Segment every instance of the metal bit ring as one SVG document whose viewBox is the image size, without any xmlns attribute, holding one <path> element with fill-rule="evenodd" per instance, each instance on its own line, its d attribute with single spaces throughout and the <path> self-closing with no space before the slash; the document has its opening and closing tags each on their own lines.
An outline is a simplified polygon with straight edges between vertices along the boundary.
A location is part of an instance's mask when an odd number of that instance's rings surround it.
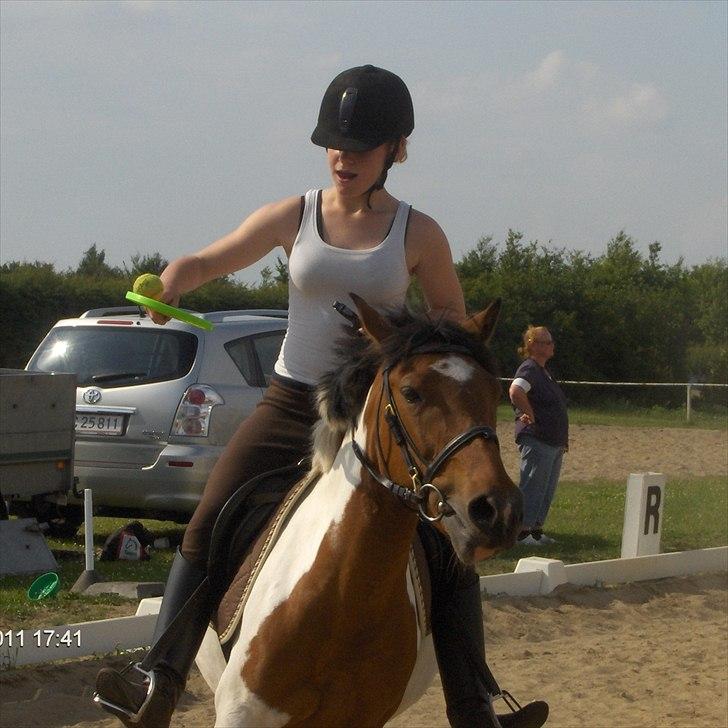
<svg viewBox="0 0 728 728">
<path fill-rule="evenodd" d="M 437 487 L 430 483 L 425 483 L 420 487 L 419 492 L 421 499 L 419 507 L 419 512 L 422 518 L 429 522 L 434 523 L 440 521 L 444 516 L 452 514 L 452 509 L 447 503 L 445 497 Z M 426 488 L 434 491 L 438 499 L 437 506 L 437 516 L 430 516 L 427 512 L 427 497 L 425 493 Z"/>
</svg>

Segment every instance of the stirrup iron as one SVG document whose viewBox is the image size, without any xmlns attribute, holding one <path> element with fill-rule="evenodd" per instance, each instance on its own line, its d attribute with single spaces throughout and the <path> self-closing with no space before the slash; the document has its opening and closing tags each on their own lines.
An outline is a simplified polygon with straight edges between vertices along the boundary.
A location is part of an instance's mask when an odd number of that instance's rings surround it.
<svg viewBox="0 0 728 728">
<path fill-rule="evenodd" d="M 497 700 L 502 699 L 511 712 L 515 713 L 522 709 L 522 707 L 514 697 L 506 690 L 501 690 L 499 693 L 490 695 L 491 704 Z"/>
<path fill-rule="evenodd" d="M 117 714 L 121 714 L 133 721 L 137 719 L 149 703 L 156 686 L 156 677 L 153 670 L 148 671 L 141 667 L 141 663 L 137 663 L 131 662 L 118 673 L 122 675 L 133 669 L 139 672 L 148 680 L 146 697 L 137 711 L 133 712 L 127 708 L 120 706 L 105 699 L 96 691 L 94 691 L 92 698 L 95 703 L 106 707 Z"/>
</svg>

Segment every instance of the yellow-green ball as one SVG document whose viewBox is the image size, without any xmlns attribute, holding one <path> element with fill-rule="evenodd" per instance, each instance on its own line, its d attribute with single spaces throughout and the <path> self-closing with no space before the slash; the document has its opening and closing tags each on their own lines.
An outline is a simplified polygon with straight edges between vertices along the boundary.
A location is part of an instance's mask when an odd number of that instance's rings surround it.
<svg viewBox="0 0 728 728">
<path fill-rule="evenodd" d="M 149 298 L 157 299 L 162 294 L 164 287 L 160 277 L 154 274 L 141 274 L 134 282 L 133 287 L 133 292 L 139 295 L 145 296 Z"/>
</svg>

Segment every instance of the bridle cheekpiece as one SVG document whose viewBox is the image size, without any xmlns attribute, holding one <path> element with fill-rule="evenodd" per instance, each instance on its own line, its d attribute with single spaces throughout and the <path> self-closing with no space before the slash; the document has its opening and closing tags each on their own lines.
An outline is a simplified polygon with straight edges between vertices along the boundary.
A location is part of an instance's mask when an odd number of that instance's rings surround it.
<svg viewBox="0 0 728 728">
<path fill-rule="evenodd" d="M 389 373 L 401 359 L 421 354 L 436 353 L 455 353 L 473 357 L 472 351 L 463 346 L 440 344 L 423 344 L 412 349 L 404 356 L 389 362 L 382 372 L 383 385 L 380 397 L 380 407 L 382 399 L 386 398 L 387 402 L 384 408 L 384 418 L 395 441 L 401 450 L 412 484 L 411 488 L 393 482 L 387 475 L 377 472 L 375 466 L 352 437 L 352 445 L 355 455 L 372 477 L 410 508 L 418 511 L 420 518 L 430 522 L 439 522 L 443 517 L 453 515 L 454 511 L 447 501 L 446 497 L 432 482 L 436 474 L 449 458 L 476 438 L 480 437 L 498 443 L 497 436 L 493 428 L 487 425 L 477 425 L 451 439 L 429 464 L 419 452 L 414 441 L 402 422 L 392 392 L 389 380 Z M 427 512 L 428 495 L 434 493 L 437 499 L 437 513 L 433 516 Z M 417 465 L 416 460 L 424 466 L 424 471 Z"/>
</svg>

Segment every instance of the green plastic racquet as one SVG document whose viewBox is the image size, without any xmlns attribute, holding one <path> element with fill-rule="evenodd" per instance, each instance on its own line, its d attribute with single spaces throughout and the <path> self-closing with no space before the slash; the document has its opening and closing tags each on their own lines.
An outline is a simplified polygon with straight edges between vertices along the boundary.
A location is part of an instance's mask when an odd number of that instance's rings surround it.
<svg viewBox="0 0 728 728">
<path fill-rule="evenodd" d="M 155 299 L 138 294 L 128 290 L 125 298 L 139 305 L 153 310 L 159 313 L 184 322 L 205 330 L 210 332 L 214 328 L 212 323 L 200 317 L 178 308 L 169 305 Z"/>
</svg>

